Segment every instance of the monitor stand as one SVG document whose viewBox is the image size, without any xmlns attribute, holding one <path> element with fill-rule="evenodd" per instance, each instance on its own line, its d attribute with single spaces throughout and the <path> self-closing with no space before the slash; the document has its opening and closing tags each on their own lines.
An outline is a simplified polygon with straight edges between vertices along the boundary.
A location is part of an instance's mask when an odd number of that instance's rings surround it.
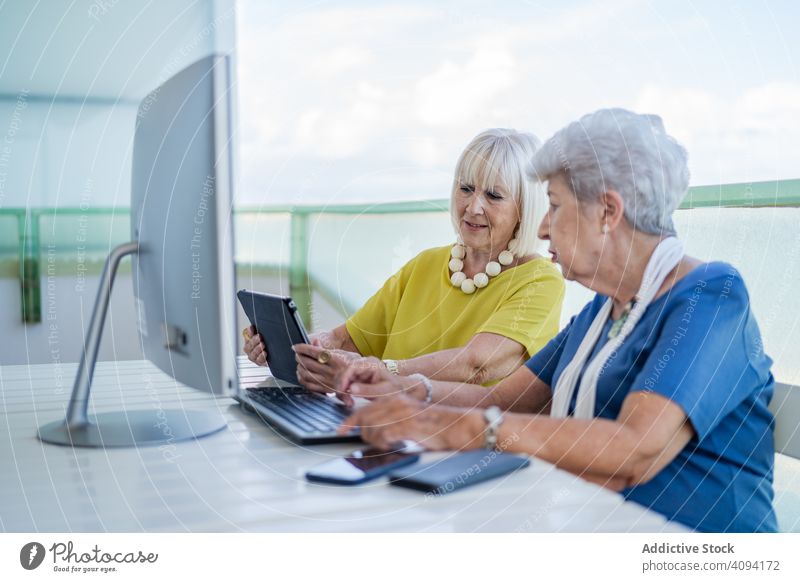
<svg viewBox="0 0 800 582">
<path fill-rule="evenodd" d="M 92 379 L 111 292 L 119 263 L 125 256 L 138 253 L 138 242 L 128 242 L 114 248 L 105 263 L 77 374 L 65 420 L 53 422 L 39 427 L 38 438 L 47 443 L 76 447 L 122 447 L 155 446 L 199 438 L 222 430 L 227 423 L 220 413 L 198 411 L 153 409 L 102 413 L 88 416 L 88 406 Z"/>
</svg>

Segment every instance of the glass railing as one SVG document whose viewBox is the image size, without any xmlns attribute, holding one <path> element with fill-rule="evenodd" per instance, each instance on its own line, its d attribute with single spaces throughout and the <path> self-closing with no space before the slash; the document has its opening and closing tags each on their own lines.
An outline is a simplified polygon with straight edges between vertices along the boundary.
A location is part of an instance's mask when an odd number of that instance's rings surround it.
<svg viewBox="0 0 800 582">
<path fill-rule="evenodd" d="M 301 308 L 305 320 L 309 322 L 313 293 L 319 294 L 345 318 L 354 311 L 397 269 L 423 249 L 453 242 L 447 200 L 430 201 L 363 205 L 252 207 L 237 207 L 234 217 L 237 271 L 241 287 L 262 276 L 278 277 Z M 732 263 L 742 273 L 750 291 L 752 307 L 758 319 L 768 352 L 775 360 L 775 373 L 785 382 L 800 384 L 800 275 L 800 180 L 693 187 L 676 215 L 676 225 L 689 253 L 703 260 L 722 260 Z M 130 238 L 129 211 L 122 208 L 46 208 L 38 209 L 0 209 L 0 277 L 19 277 L 23 322 L 41 322 L 42 278 L 49 276 L 74 277 L 76 281 L 99 272 L 110 249 Z M 563 325 L 592 295 L 576 284 L 569 284 L 562 320 Z"/>
</svg>

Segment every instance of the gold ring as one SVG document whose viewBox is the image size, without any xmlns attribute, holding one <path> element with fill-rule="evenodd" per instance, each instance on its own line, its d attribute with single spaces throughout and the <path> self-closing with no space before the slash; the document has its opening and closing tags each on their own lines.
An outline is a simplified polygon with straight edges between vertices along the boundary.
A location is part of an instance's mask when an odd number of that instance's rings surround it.
<svg viewBox="0 0 800 582">
<path fill-rule="evenodd" d="M 243 329 L 242 334 L 245 341 L 248 341 L 249 339 L 247 333 L 247 329 Z"/>
<path fill-rule="evenodd" d="M 331 353 L 326 350 L 322 350 L 317 357 L 317 361 L 321 364 L 326 364 L 330 361 L 331 357 Z"/>
</svg>

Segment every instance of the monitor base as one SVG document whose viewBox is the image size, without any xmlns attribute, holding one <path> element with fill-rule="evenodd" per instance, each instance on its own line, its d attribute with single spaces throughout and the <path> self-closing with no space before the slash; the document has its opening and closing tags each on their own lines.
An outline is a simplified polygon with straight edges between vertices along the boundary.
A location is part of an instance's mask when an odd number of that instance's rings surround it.
<svg viewBox="0 0 800 582">
<path fill-rule="evenodd" d="M 227 426 L 225 419 L 218 413 L 212 412 L 152 409 L 121 412 L 101 413 L 89 418 L 89 422 L 70 426 L 63 420 L 54 422 L 41 426 L 38 432 L 39 439 L 45 443 L 76 447 L 106 448 L 121 447 L 155 446 L 196 439 L 218 432 Z"/>
</svg>

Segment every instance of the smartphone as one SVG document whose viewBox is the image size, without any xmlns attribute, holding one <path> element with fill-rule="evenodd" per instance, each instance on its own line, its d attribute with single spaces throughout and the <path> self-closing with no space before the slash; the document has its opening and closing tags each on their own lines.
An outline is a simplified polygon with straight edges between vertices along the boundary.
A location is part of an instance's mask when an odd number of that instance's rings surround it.
<svg viewBox="0 0 800 582">
<path fill-rule="evenodd" d="M 420 454 L 411 452 L 407 452 L 405 447 L 389 451 L 376 448 L 368 448 L 355 451 L 346 457 L 336 458 L 316 466 L 306 473 L 306 479 L 312 482 L 342 485 L 357 485 L 374 479 L 390 472 L 395 469 L 413 464 L 419 460 Z"/>
</svg>

